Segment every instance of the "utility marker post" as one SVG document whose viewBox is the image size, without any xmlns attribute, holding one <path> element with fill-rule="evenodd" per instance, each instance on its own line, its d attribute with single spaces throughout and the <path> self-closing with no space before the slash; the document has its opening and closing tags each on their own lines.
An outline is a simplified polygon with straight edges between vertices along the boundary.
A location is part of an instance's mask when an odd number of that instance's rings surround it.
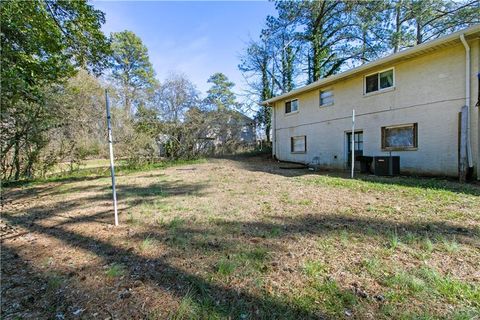
<svg viewBox="0 0 480 320">
<path fill-rule="evenodd" d="M 112 136 L 111 119 L 110 106 L 110 102 L 107 89 L 105 90 L 106 104 L 107 119 L 108 137 L 109 148 L 110 160 L 110 166 L 111 170 L 112 186 L 113 200 L 114 210 L 115 226 L 119 226 L 118 217 L 117 205 L 116 190 L 115 175 L 114 162 L 113 147 Z"/>
<path fill-rule="evenodd" d="M 355 154 L 355 111 L 353 108 L 352 113 L 352 124 L 351 143 L 351 177 L 353 180 L 354 176 L 354 172 Z"/>
</svg>

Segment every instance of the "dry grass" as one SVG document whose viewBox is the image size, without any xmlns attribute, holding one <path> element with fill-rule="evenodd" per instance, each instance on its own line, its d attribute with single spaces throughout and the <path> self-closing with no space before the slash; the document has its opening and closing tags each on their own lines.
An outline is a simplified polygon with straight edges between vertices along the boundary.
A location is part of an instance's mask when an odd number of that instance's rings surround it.
<svg viewBox="0 0 480 320">
<path fill-rule="evenodd" d="M 233 160 L 212 160 L 206 163 L 124 174 L 118 178 L 121 227 L 113 228 L 108 176 L 5 189 L 2 213 L 2 319 L 35 318 L 196 319 L 293 319 L 326 318 L 387 319 L 436 318 L 470 319 L 480 316 L 480 187 L 430 179 L 365 177 L 359 180 L 350 180 L 333 174 L 280 169 L 278 164 L 257 157 Z"/>
</svg>

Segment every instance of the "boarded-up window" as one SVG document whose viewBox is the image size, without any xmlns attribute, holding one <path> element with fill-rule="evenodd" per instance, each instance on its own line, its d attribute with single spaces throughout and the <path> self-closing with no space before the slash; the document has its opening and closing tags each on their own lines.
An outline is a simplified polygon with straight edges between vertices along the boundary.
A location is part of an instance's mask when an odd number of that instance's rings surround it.
<svg viewBox="0 0 480 320">
<path fill-rule="evenodd" d="M 306 152 L 306 136 L 297 136 L 295 137 L 291 137 L 291 152 L 294 153 L 302 153 Z"/>
<path fill-rule="evenodd" d="M 418 146 L 417 131 L 418 133 L 417 124 L 415 123 L 413 124 L 394 126 L 382 127 L 382 149 L 387 150 L 409 150 L 416 149 Z"/>
<path fill-rule="evenodd" d="M 324 91 L 320 91 L 320 106 L 325 106 L 332 105 L 334 102 L 333 90 L 326 90 Z"/>
<path fill-rule="evenodd" d="M 296 98 L 295 100 L 287 101 L 285 104 L 285 113 L 291 113 L 297 111 L 298 111 L 298 101 Z"/>
<path fill-rule="evenodd" d="M 393 68 L 385 71 L 369 75 L 365 77 L 365 93 L 369 93 L 389 88 L 394 86 L 394 73 Z"/>
</svg>

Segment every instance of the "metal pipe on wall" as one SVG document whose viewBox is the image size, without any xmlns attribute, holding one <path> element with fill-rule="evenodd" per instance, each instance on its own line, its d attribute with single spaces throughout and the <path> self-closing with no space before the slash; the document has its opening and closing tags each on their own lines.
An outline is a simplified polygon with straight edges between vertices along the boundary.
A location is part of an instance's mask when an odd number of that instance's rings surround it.
<svg viewBox="0 0 480 320">
<path fill-rule="evenodd" d="M 470 71 L 471 67 L 470 56 L 470 47 L 465 39 L 464 34 L 460 34 L 460 39 L 465 48 L 466 61 L 465 68 L 466 72 L 465 77 L 465 84 L 466 88 L 465 93 L 465 104 L 467 107 L 467 154 L 468 167 L 473 167 L 473 163 L 471 145 L 471 105 L 471 97 L 470 90 L 471 92 L 470 83 Z"/>
</svg>

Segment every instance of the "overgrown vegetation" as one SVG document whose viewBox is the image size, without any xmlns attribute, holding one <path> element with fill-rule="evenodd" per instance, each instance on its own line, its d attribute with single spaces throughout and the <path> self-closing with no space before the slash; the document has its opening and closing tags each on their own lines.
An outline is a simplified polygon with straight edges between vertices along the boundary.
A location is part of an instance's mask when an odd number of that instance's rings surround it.
<svg viewBox="0 0 480 320">
<path fill-rule="evenodd" d="M 105 135 L 105 88 L 109 91 L 112 103 L 113 132 L 116 156 L 126 160 L 129 166 L 150 165 L 162 159 L 194 159 L 213 154 L 226 154 L 254 148 L 256 140 L 255 123 L 240 112 L 241 106 L 232 90 L 234 85 L 224 74 L 216 73 L 208 80 L 213 86 L 203 100 L 194 85 L 184 74 L 171 74 L 162 84 L 157 80 L 146 47 L 138 36 L 128 30 L 112 34 L 109 39 L 100 31 L 105 18 L 103 13 L 84 1 L 67 2 L 39 0 L 34 2 L 18 1 L 6 1 L 1 4 L 2 34 L 2 64 L 1 171 L 2 181 L 15 181 L 47 176 L 58 164 L 68 162 L 72 173 L 85 159 L 105 158 L 107 149 Z"/>
</svg>

